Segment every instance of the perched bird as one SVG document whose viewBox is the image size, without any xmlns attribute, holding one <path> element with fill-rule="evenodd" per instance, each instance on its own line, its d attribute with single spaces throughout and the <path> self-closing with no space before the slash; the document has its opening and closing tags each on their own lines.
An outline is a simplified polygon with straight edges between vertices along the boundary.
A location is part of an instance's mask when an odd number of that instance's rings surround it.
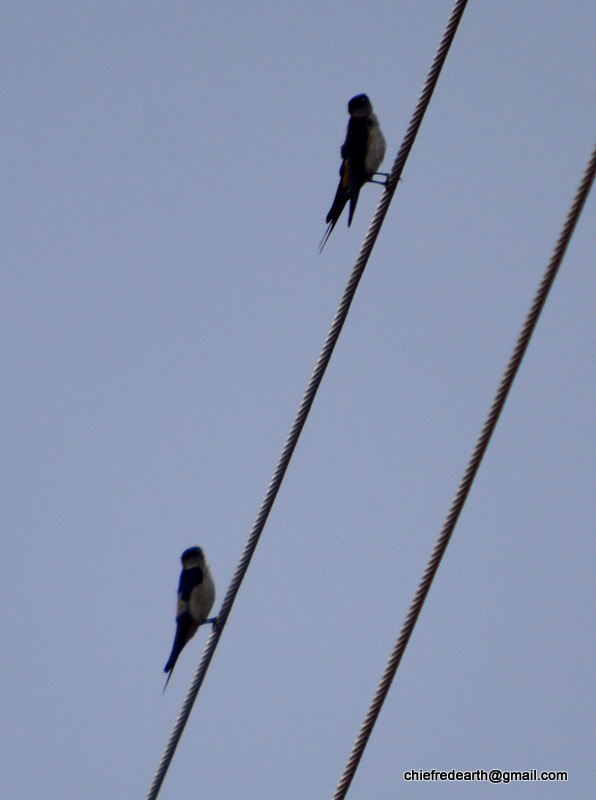
<svg viewBox="0 0 596 800">
<path fill-rule="evenodd" d="M 328 225 L 319 248 L 319 253 L 323 249 L 346 204 L 350 200 L 348 223 L 349 228 L 357 203 L 360 190 L 365 183 L 372 180 L 383 160 L 386 149 L 386 143 L 371 103 L 367 95 L 361 94 L 352 98 L 348 104 L 349 119 L 345 141 L 341 148 L 342 163 L 339 170 L 340 180 L 335 198 L 326 218 Z"/>
<path fill-rule="evenodd" d="M 209 623 L 215 624 L 216 618 L 207 619 L 215 599 L 215 584 L 209 567 L 207 563 L 202 548 L 194 546 L 184 551 L 181 557 L 182 569 L 179 582 L 176 615 L 177 628 L 171 653 L 163 672 L 169 673 L 163 691 L 165 691 L 177 660 L 183 648 L 194 635 L 201 624 Z"/>
</svg>

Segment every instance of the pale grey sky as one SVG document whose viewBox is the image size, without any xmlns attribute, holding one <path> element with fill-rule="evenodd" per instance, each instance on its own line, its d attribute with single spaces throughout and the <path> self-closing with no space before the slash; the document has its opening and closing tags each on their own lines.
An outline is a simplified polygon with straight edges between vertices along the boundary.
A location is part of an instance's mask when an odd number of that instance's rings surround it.
<svg viewBox="0 0 596 800">
<path fill-rule="evenodd" d="M 18 800 L 144 798 L 201 654 L 205 630 L 186 648 L 163 698 L 163 668 L 173 639 L 175 595 L 182 549 L 200 543 L 208 555 L 222 601 L 379 197 L 380 187 L 364 187 L 351 229 L 342 218 L 320 257 L 317 250 L 335 188 L 350 96 L 368 93 L 388 141 L 387 169 L 394 159 L 450 13 L 452 0 L 333 4 L 237 3 L 4 3 L 1 35 L 4 235 L 1 242 L 2 526 L 5 544 L 0 587 L 4 617 L 0 794 Z M 470 2 L 332 361 L 159 799 L 331 798 L 436 538 L 596 139 L 596 7 L 590 0 L 536 3 Z M 509 401 L 354 782 L 349 800 L 412 798 L 586 798 L 593 787 L 595 474 L 596 199 L 590 197 Z M 568 784 L 416 784 L 403 782 L 404 770 L 433 769 L 568 770 Z"/>
</svg>

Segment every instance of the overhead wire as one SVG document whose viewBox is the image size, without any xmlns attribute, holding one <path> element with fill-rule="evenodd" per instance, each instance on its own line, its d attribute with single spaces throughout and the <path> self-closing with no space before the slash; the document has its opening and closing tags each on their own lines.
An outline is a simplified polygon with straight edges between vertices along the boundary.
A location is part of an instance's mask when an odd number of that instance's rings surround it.
<svg viewBox="0 0 596 800">
<path fill-rule="evenodd" d="M 426 111 L 468 0 L 457 0 L 455 4 L 429 73 L 372 220 L 313 372 L 309 380 L 302 400 L 245 546 L 218 616 L 218 623 L 214 625 L 206 643 L 202 656 L 145 799 L 156 800 L 202 684 L 234 602 L 276 498 L 299 438 L 332 355 L 373 248 Z"/>
<path fill-rule="evenodd" d="M 374 726 L 385 700 L 434 578 L 447 547 L 497 423 L 551 288 L 555 279 L 596 174 L 596 149 L 595 145 L 554 249 L 498 388 L 494 399 L 431 556 L 421 579 L 397 640 L 345 767 L 332 800 L 344 800 L 353 779 Z"/>
</svg>

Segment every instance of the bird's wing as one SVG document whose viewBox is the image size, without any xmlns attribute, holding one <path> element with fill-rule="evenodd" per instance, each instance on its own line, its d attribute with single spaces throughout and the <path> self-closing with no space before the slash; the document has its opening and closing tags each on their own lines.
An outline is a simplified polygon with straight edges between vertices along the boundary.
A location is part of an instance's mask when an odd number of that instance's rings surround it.
<svg viewBox="0 0 596 800">
<path fill-rule="evenodd" d="M 164 672 L 169 673 L 164 689 L 166 688 L 179 656 L 183 648 L 192 637 L 198 628 L 187 609 L 177 616 L 177 626 L 176 633 L 172 649 L 167 663 L 164 668 Z"/>
<path fill-rule="evenodd" d="M 321 252 L 325 245 L 342 212 L 350 197 L 349 162 L 344 158 L 340 167 L 340 180 L 334 200 L 326 218 L 328 225 L 319 247 L 319 252 Z"/>
<path fill-rule="evenodd" d="M 344 148 L 347 157 L 349 168 L 349 195 L 350 203 L 348 221 L 348 227 L 350 226 L 358 200 L 360 190 L 366 179 L 365 163 L 367 150 L 368 136 L 368 127 L 366 118 L 356 118 L 352 117 L 349 122 Z"/>
<path fill-rule="evenodd" d="M 195 587 L 203 582 L 203 571 L 199 566 L 182 570 L 179 583 L 178 592 L 179 599 L 188 602 L 192 591 Z"/>
</svg>

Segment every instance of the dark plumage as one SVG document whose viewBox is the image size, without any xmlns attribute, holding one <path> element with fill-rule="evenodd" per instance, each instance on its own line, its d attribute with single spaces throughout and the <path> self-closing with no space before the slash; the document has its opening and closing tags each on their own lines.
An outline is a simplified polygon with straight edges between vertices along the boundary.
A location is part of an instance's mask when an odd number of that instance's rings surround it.
<svg viewBox="0 0 596 800">
<path fill-rule="evenodd" d="M 184 551 L 181 557 L 182 569 L 179 582 L 176 619 L 177 627 L 172 650 L 164 670 L 168 675 L 164 688 L 164 693 L 181 651 L 194 635 L 200 626 L 208 622 L 213 624 L 216 619 L 207 619 L 215 599 L 215 586 L 211 572 L 201 548 L 193 547 Z"/>
<path fill-rule="evenodd" d="M 326 218 L 328 226 L 321 242 L 319 250 L 321 252 L 349 200 L 348 228 L 350 226 L 362 186 L 373 178 L 384 158 L 386 143 L 369 99 L 365 94 L 354 96 L 348 103 L 348 111 L 350 115 L 345 141 L 341 148 L 342 161 L 339 172 L 340 180 L 334 200 Z"/>
</svg>

